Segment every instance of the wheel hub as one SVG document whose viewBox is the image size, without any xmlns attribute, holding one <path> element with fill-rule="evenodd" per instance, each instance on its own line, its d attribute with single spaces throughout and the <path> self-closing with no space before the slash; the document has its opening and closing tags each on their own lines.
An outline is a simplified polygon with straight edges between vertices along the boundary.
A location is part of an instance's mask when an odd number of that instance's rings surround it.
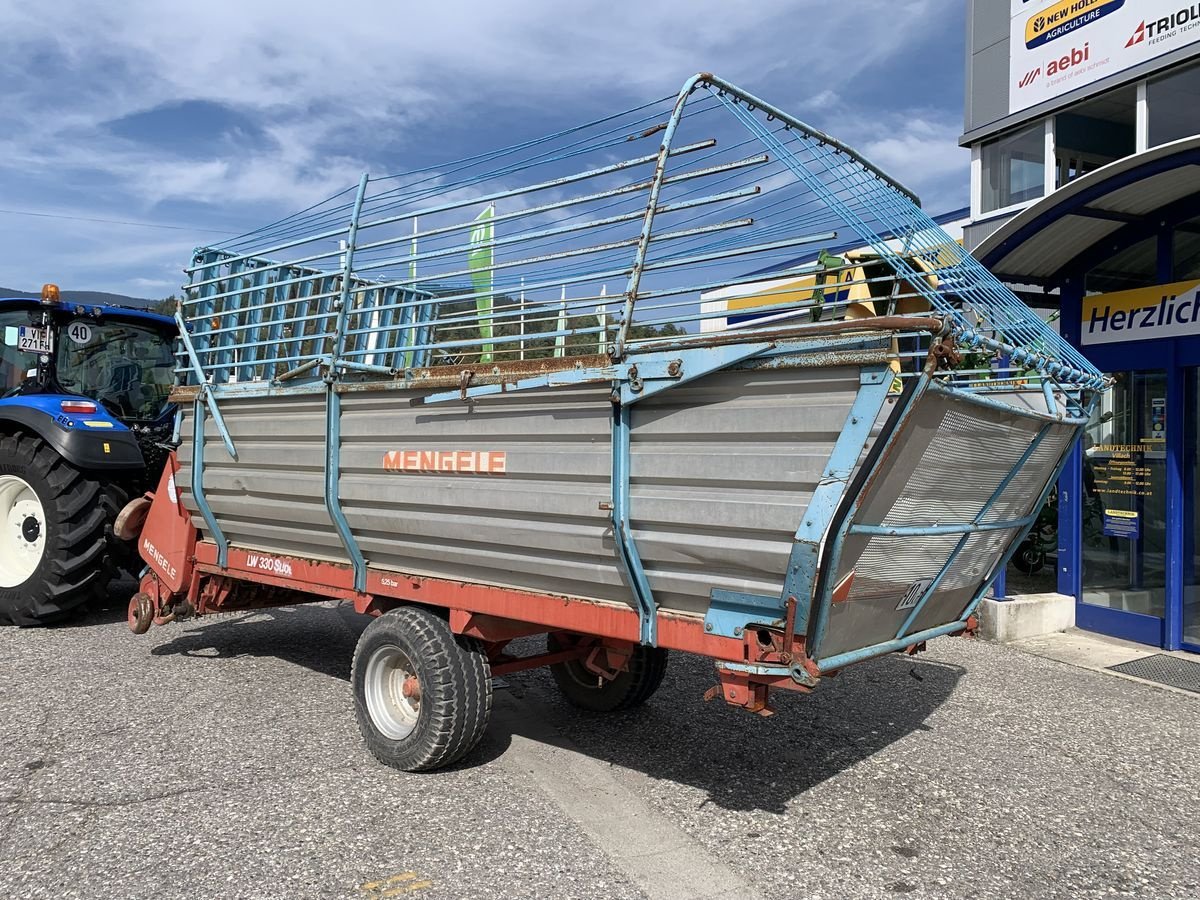
<svg viewBox="0 0 1200 900">
<path fill-rule="evenodd" d="M 45 515 L 40 499 L 28 482 L 16 475 L 1 475 L 0 480 L 0 570 L 0 587 L 15 587 L 26 582 L 38 568 L 44 555 L 46 538 Z"/>
<path fill-rule="evenodd" d="M 392 740 L 402 740 L 412 733 L 420 715 L 422 688 L 415 667 L 406 654 L 397 646 L 384 646 L 376 650 L 367 661 L 364 683 L 364 694 L 368 713 L 375 725 L 383 735 Z"/>
<path fill-rule="evenodd" d="M 21 526 L 22 535 L 28 543 L 35 543 L 38 539 L 41 532 L 41 523 L 35 516 L 29 515 L 25 519 Z"/>
</svg>

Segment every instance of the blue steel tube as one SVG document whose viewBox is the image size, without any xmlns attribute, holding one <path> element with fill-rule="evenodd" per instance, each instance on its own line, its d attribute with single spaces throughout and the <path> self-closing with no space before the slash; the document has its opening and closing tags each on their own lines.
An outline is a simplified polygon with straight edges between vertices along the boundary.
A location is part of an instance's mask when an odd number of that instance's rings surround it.
<svg viewBox="0 0 1200 900">
<path fill-rule="evenodd" d="M 228 560 L 228 543 L 208 503 L 204 488 L 205 404 L 198 398 L 193 404 L 193 429 L 191 487 L 193 497 L 218 549 L 218 565 L 224 568 Z"/>
<path fill-rule="evenodd" d="M 657 646 L 657 610 L 655 601 L 632 534 L 630 518 L 631 410 L 627 404 L 614 407 L 612 435 L 612 516 L 614 545 L 619 563 L 626 576 L 638 608 L 640 621 L 640 641 L 650 646 Z"/>
<path fill-rule="evenodd" d="M 616 360 L 623 358 L 627 334 L 632 322 L 635 302 L 643 268 L 645 264 L 656 209 L 664 177 L 671 144 L 681 118 L 686 101 L 697 84 L 703 79 L 703 75 L 696 75 L 688 79 L 681 89 L 666 127 L 656 164 L 634 263 L 627 284 L 622 319 L 616 338 L 613 355 Z"/>
<path fill-rule="evenodd" d="M 353 270 L 353 263 L 358 227 L 369 178 L 369 174 L 364 172 L 361 176 L 348 232 L 343 269 L 340 301 L 336 323 L 334 343 L 330 360 L 330 372 L 341 356 L 345 339 L 346 324 L 351 293 L 351 282 Z"/>
</svg>

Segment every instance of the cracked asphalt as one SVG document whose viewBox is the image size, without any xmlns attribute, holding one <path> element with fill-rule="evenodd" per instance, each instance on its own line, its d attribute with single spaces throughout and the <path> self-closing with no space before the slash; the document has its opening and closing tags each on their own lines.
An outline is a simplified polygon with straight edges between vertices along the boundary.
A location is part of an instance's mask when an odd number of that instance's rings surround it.
<svg viewBox="0 0 1200 900">
<path fill-rule="evenodd" d="M 365 752 L 354 721 L 348 679 L 353 642 L 364 623 L 346 608 L 323 604 L 174 624 L 136 638 L 123 623 L 123 605 L 115 603 L 70 628 L 0 631 L 0 897 L 11 898 L 556 898 L 728 897 L 795 898 L 1200 897 L 1196 812 L 1200 807 L 1200 700 L 982 643 L 946 637 L 916 659 L 894 656 L 852 667 L 810 696 L 780 695 L 777 715 L 764 719 L 701 700 L 713 678 L 704 659 L 674 656 L 664 687 L 640 710 L 601 717 L 579 713 L 561 702 L 547 674 L 535 671 L 506 678 L 488 737 L 476 753 L 452 770 L 415 776 L 384 769 Z"/>
</svg>

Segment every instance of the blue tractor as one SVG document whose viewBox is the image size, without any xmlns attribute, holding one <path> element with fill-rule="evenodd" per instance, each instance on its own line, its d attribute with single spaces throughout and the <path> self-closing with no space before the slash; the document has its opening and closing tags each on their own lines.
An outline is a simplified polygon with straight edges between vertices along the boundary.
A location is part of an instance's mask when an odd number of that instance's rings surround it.
<svg viewBox="0 0 1200 900">
<path fill-rule="evenodd" d="M 115 518 L 127 500 L 154 486 L 160 475 L 173 429 L 174 409 L 168 399 L 174 382 L 176 325 L 170 317 L 135 309 L 112 306 L 83 306 L 60 301 L 57 286 L 45 285 L 41 298 L 0 298 L 0 489 L 0 624 L 37 625 L 63 621 L 105 595 L 108 584 L 120 570 L 137 564 L 134 549 L 113 535 Z"/>
</svg>

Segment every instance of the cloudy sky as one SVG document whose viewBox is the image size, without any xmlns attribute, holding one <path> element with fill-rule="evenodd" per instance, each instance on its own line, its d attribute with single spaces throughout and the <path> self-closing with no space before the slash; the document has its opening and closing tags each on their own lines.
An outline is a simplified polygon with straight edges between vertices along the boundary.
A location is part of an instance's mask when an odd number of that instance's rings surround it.
<svg viewBox="0 0 1200 900">
<path fill-rule="evenodd" d="M 955 144 L 962 125 L 964 0 L 719 0 L 568 0 L 444 0 L 440 3 L 284 0 L 126 0 L 105 4 L 68 0 L 45 4 L 0 0 L 0 285 L 26 291 L 52 280 L 69 289 L 105 290 L 156 299 L 176 291 L 192 247 L 252 229 L 355 183 L 360 172 L 398 172 L 525 139 L 673 93 L 692 72 L 713 71 L 850 144 L 921 194 L 926 209 L 937 214 L 967 204 L 969 154 Z"/>
</svg>

